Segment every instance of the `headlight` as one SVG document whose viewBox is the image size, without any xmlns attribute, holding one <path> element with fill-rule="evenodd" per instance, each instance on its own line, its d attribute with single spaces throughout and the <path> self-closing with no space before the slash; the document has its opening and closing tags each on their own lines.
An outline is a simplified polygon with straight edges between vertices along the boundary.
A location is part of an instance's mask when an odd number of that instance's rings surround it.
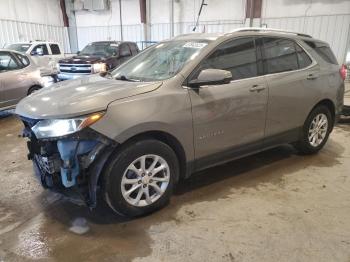
<svg viewBox="0 0 350 262">
<path fill-rule="evenodd" d="M 107 65 L 104 63 L 97 63 L 92 65 L 92 69 L 93 73 L 96 73 L 103 72 L 107 71 Z"/>
<path fill-rule="evenodd" d="M 37 139 L 48 138 L 52 138 L 59 137 L 71 134 L 79 131 L 86 127 L 91 125 L 101 119 L 105 112 L 98 112 L 100 113 L 95 113 L 87 116 L 70 119 L 49 119 L 40 121 L 32 127 L 32 131 L 33 131 Z"/>
</svg>

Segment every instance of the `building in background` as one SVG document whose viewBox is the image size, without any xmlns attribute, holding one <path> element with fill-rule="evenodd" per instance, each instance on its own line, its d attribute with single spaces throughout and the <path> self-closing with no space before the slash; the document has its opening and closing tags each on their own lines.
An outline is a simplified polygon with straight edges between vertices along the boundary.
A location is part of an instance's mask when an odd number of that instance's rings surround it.
<svg viewBox="0 0 350 262">
<path fill-rule="evenodd" d="M 9 44 L 17 42 L 25 42 L 33 40 L 43 40 L 57 42 L 64 47 L 66 53 L 70 53 L 70 47 L 67 29 L 64 25 L 59 0 L 0 0 L 0 47 L 3 47 Z"/>
<path fill-rule="evenodd" d="M 158 41 L 169 38 L 173 35 L 188 33 L 193 31 L 202 0 L 65 0 L 70 26 L 68 30 L 64 26 L 62 14 L 60 7 L 60 0 L 1 0 L 0 5 L 0 46 L 13 41 L 38 39 L 53 40 L 61 43 L 69 53 L 70 49 L 74 52 L 83 47 L 89 42 L 101 40 L 127 40 L 141 43 L 141 41 Z M 344 63 L 349 49 L 350 35 L 350 0 L 326 0 L 320 1 L 300 0 L 205 0 L 206 5 L 203 9 L 196 32 L 228 32 L 240 27 L 256 26 L 276 28 L 306 33 L 329 43 L 334 51 L 340 63 Z M 146 13 L 143 23 L 141 23 L 140 2 L 144 2 Z M 250 20 L 251 15 L 255 18 Z"/>
</svg>

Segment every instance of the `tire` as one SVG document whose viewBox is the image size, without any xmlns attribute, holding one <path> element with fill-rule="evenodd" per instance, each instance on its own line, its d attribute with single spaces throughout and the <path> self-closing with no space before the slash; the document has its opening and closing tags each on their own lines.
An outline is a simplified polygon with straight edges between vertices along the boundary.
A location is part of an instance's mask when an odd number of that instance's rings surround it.
<svg viewBox="0 0 350 262">
<path fill-rule="evenodd" d="M 40 90 L 42 87 L 40 86 L 33 86 L 29 88 L 27 95 L 29 95 L 35 92 L 36 91 Z"/>
<path fill-rule="evenodd" d="M 157 140 L 149 139 L 144 140 L 140 140 L 122 147 L 109 161 L 106 166 L 103 176 L 103 182 L 102 186 L 105 199 L 108 205 L 118 214 L 130 217 L 135 217 L 145 215 L 153 212 L 161 208 L 167 204 L 173 191 L 174 186 L 178 180 L 179 174 L 179 163 L 175 153 L 168 145 Z M 146 169 L 150 170 L 156 159 L 158 161 L 153 170 L 154 173 L 146 171 Z M 142 162 L 145 158 L 145 168 L 142 172 Z M 146 198 L 148 192 L 150 198 Z M 154 184 L 158 185 L 157 189 Z M 134 187 L 135 190 L 130 190 Z"/>
<path fill-rule="evenodd" d="M 295 148 L 302 154 L 314 154 L 321 150 L 327 141 L 330 133 L 333 127 L 333 119 L 332 115 L 330 111 L 327 107 L 323 105 L 319 105 L 311 111 L 304 124 L 301 136 L 299 141 L 294 144 Z M 322 124 L 318 129 L 318 131 L 313 132 L 312 129 L 318 124 L 325 123 L 326 120 L 326 124 Z M 316 121 L 319 120 L 319 122 Z"/>
</svg>

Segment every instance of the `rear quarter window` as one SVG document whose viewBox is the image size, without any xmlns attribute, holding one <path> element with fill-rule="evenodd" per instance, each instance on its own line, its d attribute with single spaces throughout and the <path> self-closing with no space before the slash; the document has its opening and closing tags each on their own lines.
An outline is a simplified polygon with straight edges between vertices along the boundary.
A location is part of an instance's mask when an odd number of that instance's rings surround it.
<svg viewBox="0 0 350 262">
<path fill-rule="evenodd" d="M 337 60 L 330 47 L 322 43 L 320 43 L 309 41 L 305 41 L 305 43 L 311 47 L 325 62 L 333 64 L 338 65 L 338 64 Z"/>
</svg>

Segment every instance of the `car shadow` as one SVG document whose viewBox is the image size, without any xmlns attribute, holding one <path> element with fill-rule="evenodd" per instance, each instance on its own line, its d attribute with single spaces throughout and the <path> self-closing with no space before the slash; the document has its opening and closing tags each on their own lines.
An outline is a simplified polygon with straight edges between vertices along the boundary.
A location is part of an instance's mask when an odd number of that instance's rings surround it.
<svg viewBox="0 0 350 262">
<path fill-rule="evenodd" d="M 213 167 L 194 174 L 189 178 L 179 182 L 171 199 L 170 205 L 157 213 L 165 212 L 176 213 L 177 209 L 186 204 L 201 201 L 215 201 L 218 197 L 223 197 L 230 192 L 231 189 L 242 187 L 255 187 L 264 182 L 279 184 L 284 175 L 295 172 L 310 166 L 332 166 L 339 163 L 336 157 L 344 151 L 341 145 L 334 145 L 329 149 L 332 154 L 304 156 L 298 154 L 296 150 L 290 145 L 284 145 L 260 153 L 229 162 L 225 164 Z M 63 200 L 58 202 L 47 210 L 46 214 L 67 224 L 75 217 L 82 216 L 86 218 L 90 221 L 97 224 L 114 224 L 123 223 L 137 219 L 132 219 L 117 215 L 110 209 L 101 196 L 99 196 L 97 208 L 90 210 L 85 206 L 78 206 L 69 201 Z M 324 149 L 326 153 L 328 149 Z"/>
<path fill-rule="evenodd" d="M 43 208 L 44 221 L 40 228 L 40 236 L 46 240 L 46 244 L 50 248 L 52 256 L 59 261 L 70 257 L 73 261 L 84 260 L 91 254 L 97 260 L 104 258 L 122 258 L 126 261 L 131 261 L 135 258 L 148 256 L 152 251 L 153 240 L 150 233 L 154 230 L 164 230 L 163 226 L 156 226 L 162 224 L 166 226 L 186 223 L 186 217 L 182 219 L 178 215 L 179 209 L 186 208 L 185 213 L 194 216 L 191 212 L 190 205 L 205 202 L 209 202 L 229 198 L 234 190 L 242 190 L 242 192 L 250 188 L 256 189 L 267 184 L 285 189 L 285 176 L 291 176 L 296 175 L 298 171 L 311 167 L 333 166 L 340 163 L 337 159 L 344 151 L 343 146 L 331 140 L 325 149 L 317 155 L 305 156 L 298 155 L 293 147 L 287 145 L 278 147 L 267 151 L 237 160 L 196 173 L 188 179 L 179 183 L 169 204 L 161 210 L 150 215 L 132 219 L 116 215 L 100 197 L 96 209 L 90 210 L 84 206 L 78 206 L 64 199 L 59 200 L 50 205 Z M 77 221 L 81 221 L 80 230 L 72 230 Z M 57 235 L 66 240 L 57 242 Z M 94 250 L 100 250 L 97 254 Z"/>
<path fill-rule="evenodd" d="M 350 124 L 350 116 L 346 116 L 342 115 L 340 118 L 338 123 L 341 124 Z"/>
</svg>

